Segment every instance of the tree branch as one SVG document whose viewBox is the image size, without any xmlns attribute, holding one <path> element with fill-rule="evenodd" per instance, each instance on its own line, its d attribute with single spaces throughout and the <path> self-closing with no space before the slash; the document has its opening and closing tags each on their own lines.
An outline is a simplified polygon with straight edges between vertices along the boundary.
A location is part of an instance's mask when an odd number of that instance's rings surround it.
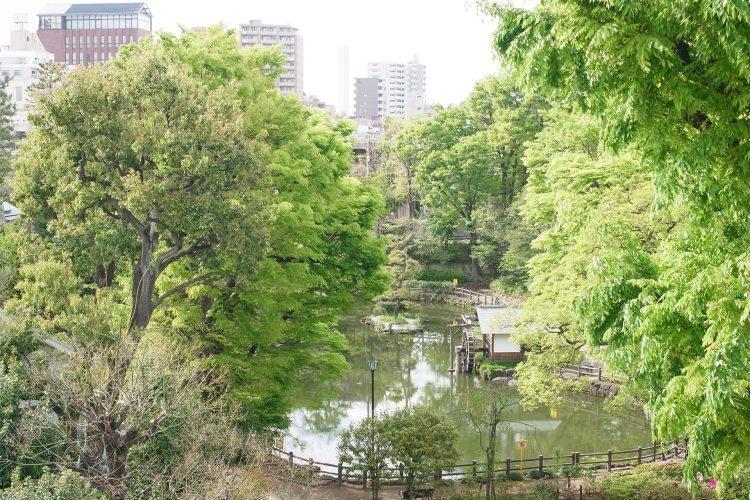
<svg viewBox="0 0 750 500">
<path fill-rule="evenodd" d="M 222 273 L 216 272 L 209 272 L 192 278 L 173 288 L 156 299 L 153 304 L 153 308 L 156 309 L 163 301 L 169 297 L 185 290 L 192 285 L 216 277 L 222 276 Z"/>
</svg>

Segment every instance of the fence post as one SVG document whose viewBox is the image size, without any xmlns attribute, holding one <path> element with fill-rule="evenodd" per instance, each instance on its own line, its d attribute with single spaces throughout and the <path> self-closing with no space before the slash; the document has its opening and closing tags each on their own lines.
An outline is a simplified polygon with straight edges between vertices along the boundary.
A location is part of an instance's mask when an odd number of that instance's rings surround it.
<svg viewBox="0 0 750 500">
<path fill-rule="evenodd" d="M 476 460 L 473 460 L 472 463 L 472 477 L 475 478 L 477 477 L 477 464 Z"/>
<path fill-rule="evenodd" d="M 367 481 L 368 475 L 367 470 L 364 470 L 363 473 L 363 480 L 362 487 L 364 490 L 367 486 Z"/>
<path fill-rule="evenodd" d="M 612 466 L 612 450 L 608 450 L 607 455 L 607 471 L 610 472 L 611 472 Z"/>
<path fill-rule="evenodd" d="M 576 452 L 572 452 L 571 455 L 571 465 L 575 465 L 576 461 Z"/>
<path fill-rule="evenodd" d="M 290 451 L 289 454 L 289 460 L 290 466 L 292 466 L 294 465 L 293 461 L 294 457 L 294 455 L 293 451 Z"/>
<path fill-rule="evenodd" d="M 506 476 L 510 477 L 509 476 L 511 471 L 511 460 L 508 456 L 508 458 L 506 458 Z"/>
<path fill-rule="evenodd" d="M 342 462 L 339 462 L 338 465 L 337 474 L 338 472 L 338 482 L 339 486 L 341 486 L 343 481 L 343 466 Z"/>
<path fill-rule="evenodd" d="M 642 447 L 638 447 L 637 454 L 637 465 L 640 465 L 642 462 Z"/>
<path fill-rule="evenodd" d="M 599 367 L 598 370 L 598 380 L 601 381 L 602 379 L 602 367 Z"/>
<path fill-rule="evenodd" d="M 538 469 L 540 474 L 543 474 L 544 467 L 543 462 L 544 462 L 544 458 L 543 455 L 539 455 L 539 464 Z"/>
<path fill-rule="evenodd" d="M 402 483 L 404 478 L 404 474 L 403 467 L 404 467 L 403 463 L 399 463 L 399 479 Z"/>
<path fill-rule="evenodd" d="M 581 375 L 581 367 L 580 363 L 577 367 L 577 378 L 580 379 Z"/>
</svg>

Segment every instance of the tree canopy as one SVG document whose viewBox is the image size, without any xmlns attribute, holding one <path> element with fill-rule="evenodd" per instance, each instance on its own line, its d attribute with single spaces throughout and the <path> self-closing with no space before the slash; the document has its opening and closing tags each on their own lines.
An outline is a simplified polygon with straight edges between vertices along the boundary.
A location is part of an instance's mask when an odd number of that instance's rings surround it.
<svg viewBox="0 0 750 500">
<path fill-rule="evenodd" d="M 370 231 L 383 203 L 375 193 L 346 177 L 353 156 L 345 138 L 351 132 L 346 123 L 332 124 L 323 116 L 307 111 L 293 99 L 279 95 L 272 85 L 283 61 L 275 50 L 240 49 L 233 34 L 214 29 L 204 34 L 165 35 L 126 48 L 114 63 L 76 69 L 38 95 L 33 131 L 22 145 L 16 167 L 15 196 L 28 219 L 40 222 L 37 250 L 20 269 L 11 306 L 12 313 L 29 317 L 49 334 L 76 338 L 77 332 L 69 326 L 104 294 L 114 296 L 128 330 L 143 329 L 155 325 L 196 342 L 196 353 L 228 374 L 232 398 L 245 406 L 248 426 L 283 426 L 293 401 L 295 380 L 313 373 L 324 378 L 338 374 L 347 366 L 340 352 L 345 339 L 335 330 L 336 317 L 356 296 L 369 297 L 381 290 L 385 279 L 379 268 L 385 259 L 383 248 Z"/>
<path fill-rule="evenodd" d="M 523 145 L 542 126 L 538 110 L 542 103 L 537 98 L 525 96 L 517 90 L 509 80 L 490 77 L 478 84 L 469 97 L 462 105 L 441 110 L 431 119 L 416 122 L 399 134 L 398 149 L 402 158 L 409 158 L 409 163 L 414 165 L 416 184 L 428 209 L 427 218 L 430 228 L 445 240 L 454 239 L 461 230 L 468 236 L 473 279 L 478 280 L 480 262 L 488 262 L 494 267 L 504 241 L 494 241 L 482 222 L 489 218 L 503 219 L 507 209 L 520 192 L 526 180 L 525 170 L 521 160 Z M 481 243 L 488 243 L 490 248 L 482 248 Z"/>
<path fill-rule="evenodd" d="M 522 83 L 574 103 L 603 120 L 605 146 L 626 151 L 635 146 L 654 182 L 656 206 L 680 211 L 682 220 L 667 235 L 657 234 L 661 241 L 651 256 L 628 244 L 625 260 L 608 251 L 596 252 L 589 284 L 591 290 L 580 302 L 580 323 L 591 347 L 602 347 L 614 366 L 647 390 L 657 439 L 690 436 L 686 477 L 693 482 L 697 472 L 719 478 L 720 488 L 728 487 L 750 464 L 746 450 L 750 442 L 750 400 L 748 303 L 746 293 L 750 213 L 748 121 L 750 13 L 746 2 L 701 0 L 682 2 L 547 0 L 532 11 L 491 5 L 487 8 L 499 19 L 494 46 Z M 621 224 L 604 224 L 602 230 L 619 230 Z"/>
</svg>

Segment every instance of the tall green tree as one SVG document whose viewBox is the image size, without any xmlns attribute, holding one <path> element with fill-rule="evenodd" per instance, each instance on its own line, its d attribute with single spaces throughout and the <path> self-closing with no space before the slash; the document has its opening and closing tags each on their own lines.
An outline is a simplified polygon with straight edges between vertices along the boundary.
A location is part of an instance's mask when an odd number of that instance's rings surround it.
<svg viewBox="0 0 750 500">
<path fill-rule="evenodd" d="M 483 214 L 490 212 L 499 218 L 504 217 L 506 210 L 520 192 L 526 178 L 521 158 L 524 143 L 541 125 L 538 109 L 540 104 L 537 99 L 524 96 L 514 88 L 510 81 L 492 77 L 478 84 L 470 97 L 459 107 L 442 110 L 431 120 L 420 122 L 405 130 L 399 138 L 404 157 L 410 155 L 417 159 L 416 181 L 428 210 L 428 220 L 431 228 L 445 239 L 451 239 L 460 231 L 466 231 L 470 253 L 472 279 L 477 283 L 480 270 L 480 258 L 487 255 L 487 250 L 480 252 L 480 239 L 483 229 Z M 493 242 L 498 254 L 501 242 Z"/>
<path fill-rule="evenodd" d="M 748 121 L 750 12 L 745 1 L 699 1 L 677 2 L 547 0 L 532 11 L 494 6 L 489 7 L 499 22 L 494 44 L 502 57 L 528 86 L 555 93 L 604 119 L 606 145 L 622 147 L 634 142 L 643 153 L 656 182 L 657 200 L 685 210 L 685 222 L 674 229 L 652 260 L 633 267 L 606 261 L 600 267 L 590 296 L 582 301 L 581 312 L 590 344 L 610 351 L 615 364 L 648 390 L 656 438 L 665 439 L 687 435 L 691 440 L 685 476 L 693 482 L 697 472 L 717 477 L 721 489 L 733 483 L 749 465 L 746 449 L 750 443 L 750 371 L 750 329 L 746 293 L 750 213 Z"/>
<path fill-rule="evenodd" d="M 37 94 L 33 131 L 22 146 L 17 165 L 16 196 L 27 218 L 39 221 L 42 240 L 49 253 L 30 263 L 24 287 L 19 287 L 14 313 L 29 316 L 50 334 L 77 335 L 65 326 L 65 318 L 77 312 L 70 304 L 86 304 L 105 291 L 127 309 L 127 328 L 132 331 L 157 326 L 197 342 L 196 353 L 226 373 L 232 398 L 245 406 L 247 424 L 254 427 L 283 426 L 293 401 L 296 381 L 304 374 L 330 378 L 347 366 L 340 352 L 345 340 L 334 328 L 338 314 L 357 296 L 370 297 L 382 289 L 384 253 L 371 231 L 382 200 L 347 176 L 352 156 L 345 139 L 350 131 L 345 124 L 334 125 L 321 115 L 311 114 L 293 99 L 280 96 L 273 85 L 283 60 L 277 51 L 240 49 L 233 34 L 216 29 L 203 34 L 165 35 L 128 48 L 114 63 L 73 71 Z M 53 280 L 68 265 L 67 280 Z M 48 297 L 57 290 L 66 300 Z"/>
</svg>

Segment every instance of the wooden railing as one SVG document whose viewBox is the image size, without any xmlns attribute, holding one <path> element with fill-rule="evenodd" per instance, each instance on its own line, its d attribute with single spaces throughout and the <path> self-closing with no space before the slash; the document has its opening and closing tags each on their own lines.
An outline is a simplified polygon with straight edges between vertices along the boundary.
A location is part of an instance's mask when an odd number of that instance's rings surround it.
<svg viewBox="0 0 750 500">
<path fill-rule="evenodd" d="M 587 378 L 591 380 L 607 381 L 612 382 L 621 383 L 625 382 L 625 378 L 619 375 L 605 373 L 603 367 L 584 364 L 572 365 L 571 363 L 564 366 L 563 371 L 572 374 L 576 375 L 576 378 Z"/>
<path fill-rule="evenodd" d="M 454 287 L 451 293 L 459 298 L 469 300 L 472 304 L 481 305 L 495 305 L 501 303 L 500 299 L 492 295 L 477 291 L 458 287 Z"/>
<path fill-rule="evenodd" d="M 573 452 L 566 456 L 546 457 L 541 455 L 523 460 L 507 458 L 496 462 L 495 474 L 504 474 L 508 476 L 515 471 L 524 474 L 536 471 L 541 474 L 563 468 L 576 466 L 582 469 L 609 471 L 618 470 L 625 470 L 641 464 L 671 459 L 681 459 L 687 457 L 687 440 L 676 440 L 665 444 L 655 444 L 651 446 L 619 451 L 608 450 L 603 452 L 587 453 Z M 344 463 L 329 463 L 298 457 L 291 451 L 286 451 L 273 447 L 271 451 L 273 456 L 288 461 L 290 465 L 304 467 L 324 478 L 334 480 L 340 484 L 344 482 L 352 482 L 366 486 L 368 478 L 366 474 Z M 486 464 L 474 461 L 470 463 L 458 464 L 436 473 L 436 478 L 445 479 L 482 478 L 486 473 Z M 404 468 L 400 466 L 384 468 L 380 481 L 392 484 L 404 484 Z"/>
</svg>

